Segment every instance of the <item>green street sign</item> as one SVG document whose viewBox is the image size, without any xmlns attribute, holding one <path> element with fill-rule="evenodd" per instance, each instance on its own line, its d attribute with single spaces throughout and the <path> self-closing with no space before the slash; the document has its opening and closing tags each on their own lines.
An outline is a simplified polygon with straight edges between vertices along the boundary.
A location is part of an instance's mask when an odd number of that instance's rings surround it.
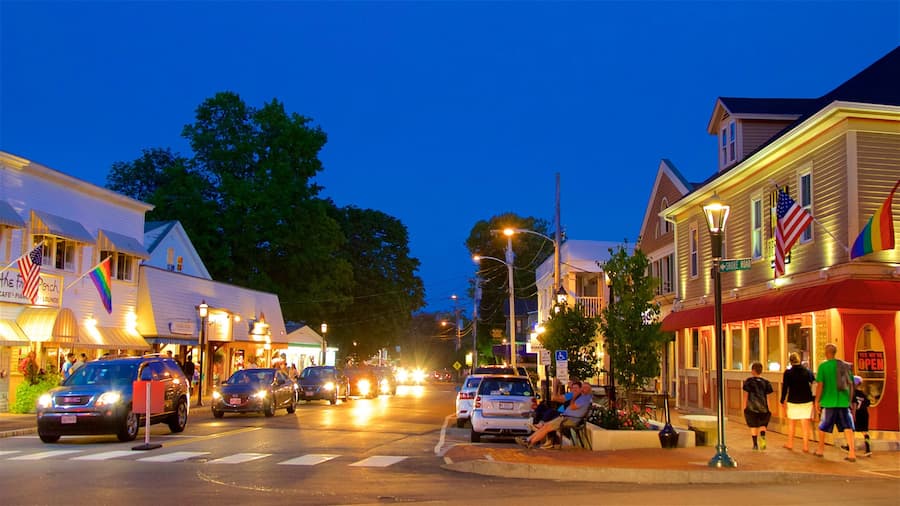
<svg viewBox="0 0 900 506">
<path fill-rule="evenodd" d="M 725 259 L 721 260 L 720 265 L 720 272 L 728 272 L 742 270 L 749 270 L 751 267 L 751 258 L 741 258 L 739 259 Z"/>
</svg>

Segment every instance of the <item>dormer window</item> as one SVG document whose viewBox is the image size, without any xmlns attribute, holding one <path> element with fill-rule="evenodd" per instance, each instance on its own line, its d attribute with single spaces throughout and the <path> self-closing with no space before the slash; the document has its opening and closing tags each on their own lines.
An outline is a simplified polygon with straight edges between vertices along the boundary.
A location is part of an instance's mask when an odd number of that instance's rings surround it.
<svg viewBox="0 0 900 506">
<path fill-rule="evenodd" d="M 736 160 L 736 124 L 734 120 L 729 121 L 722 127 L 720 137 L 721 152 L 720 157 L 722 167 L 726 166 Z"/>
</svg>

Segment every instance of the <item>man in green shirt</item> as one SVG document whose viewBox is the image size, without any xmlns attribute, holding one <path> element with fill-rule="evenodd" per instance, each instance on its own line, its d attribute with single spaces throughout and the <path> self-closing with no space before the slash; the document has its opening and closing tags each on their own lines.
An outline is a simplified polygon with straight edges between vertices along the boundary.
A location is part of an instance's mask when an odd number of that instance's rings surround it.
<svg viewBox="0 0 900 506">
<path fill-rule="evenodd" d="M 850 375 L 848 384 L 853 385 L 852 372 L 844 366 L 846 365 L 835 358 L 837 350 L 836 345 L 830 343 L 825 346 L 825 361 L 819 365 L 816 377 L 817 387 L 815 401 L 816 410 L 822 409 L 821 421 L 818 427 L 819 431 L 818 447 L 815 456 L 824 457 L 825 435 L 831 433 L 835 425 L 844 432 L 849 449 L 849 453 L 845 460 L 855 463 L 854 427 L 850 409 L 851 389 L 839 390 L 838 373 Z"/>
</svg>

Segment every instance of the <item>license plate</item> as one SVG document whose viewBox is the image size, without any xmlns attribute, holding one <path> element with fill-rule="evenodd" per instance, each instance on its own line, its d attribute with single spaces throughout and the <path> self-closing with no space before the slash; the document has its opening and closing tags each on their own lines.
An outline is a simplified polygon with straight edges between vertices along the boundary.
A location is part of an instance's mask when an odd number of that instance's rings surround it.
<svg viewBox="0 0 900 506">
<path fill-rule="evenodd" d="M 503 401 L 499 402 L 499 409 L 506 410 L 512 410 L 514 406 L 514 402 L 506 402 Z"/>
<path fill-rule="evenodd" d="M 232 397 L 230 400 L 230 404 L 234 405 L 239 404 L 241 404 L 241 399 L 236 397 Z"/>
<path fill-rule="evenodd" d="M 62 416 L 61 417 L 61 423 L 64 424 L 75 424 L 78 418 L 74 415 L 64 415 Z"/>
<path fill-rule="evenodd" d="M 64 404 L 70 404 L 80 402 L 80 397 L 63 397 L 62 401 L 63 401 Z"/>
<path fill-rule="evenodd" d="M 312 390 L 307 390 L 305 391 L 306 395 L 313 395 L 314 391 Z"/>
</svg>

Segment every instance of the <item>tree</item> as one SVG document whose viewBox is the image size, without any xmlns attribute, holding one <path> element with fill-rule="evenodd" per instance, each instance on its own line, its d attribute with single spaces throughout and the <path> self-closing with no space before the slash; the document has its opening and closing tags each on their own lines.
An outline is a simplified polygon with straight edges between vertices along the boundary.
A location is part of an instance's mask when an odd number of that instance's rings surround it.
<svg viewBox="0 0 900 506">
<path fill-rule="evenodd" d="M 551 369 L 551 375 L 556 376 L 556 364 L 554 350 L 568 350 L 568 370 L 570 375 L 580 380 L 586 380 L 597 375 L 598 371 L 598 363 L 596 335 L 598 323 L 595 319 L 586 317 L 579 307 L 571 308 L 564 306 L 559 306 L 559 312 L 551 311 L 549 318 L 544 324 L 544 331 L 538 338 L 544 348 L 551 351 L 552 360 Z"/>
<path fill-rule="evenodd" d="M 600 328 L 603 333 L 613 379 L 629 391 L 642 388 L 647 381 L 658 376 L 660 369 L 660 356 L 665 340 L 658 321 L 659 307 L 653 300 L 657 280 L 648 275 L 649 260 L 639 248 L 630 256 L 625 245 L 610 250 L 611 258 L 605 263 L 604 271 L 610 280 L 611 301 L 601 312 Z"/>
<path fill-rule="evenodd" d="M 408 235 L 406 227 L 397 219 L 379 211 L 348 206 L 343 208 L 332 208 L 330 214 L 339 224 L 346 240 L 337 255 L 351 264 L 353 271 L 352 302 L 328 316 L 332 338 L 346 352 L 350 351 L 350 345 L 354 340 L 357 344 L 356 351 L 362 357 L 372 356 L 378 349 L 396 346 L 399 338 L 409 326 L 413 312 L 424 306 L 424 286 L 421 279 L 415 275 L 420 261 L 409 256 Z"/>
<path fill-rule="evenodd" d="M 489 259 L 484 259 L 478 267 L 478 275 L 481 279 L 482 296 L 479 311 L 479 328 L 486 329 L 479 333 L 479 349 L 483 348 L 482 343 L 489 339 L 491 328 L 506 328 L 505 310 L 508 306 L 508 271 L 505 265 Z M 505 251 L 507 244 L 507 236 L 496 232 L 508 227 L 526 229 L 549 235 L 547 221 L 531 217 L 522 217 L 512 213 L 506 213 L 476 222 L 465 244 L 471 255 L 491 256 L 505 261 Z M 530 234 L 518 234 L 513 238 L 515 299 L 536 299 L 535 268 L 553 254 L 553 244 L 541 237 Z"/>
</svg>

